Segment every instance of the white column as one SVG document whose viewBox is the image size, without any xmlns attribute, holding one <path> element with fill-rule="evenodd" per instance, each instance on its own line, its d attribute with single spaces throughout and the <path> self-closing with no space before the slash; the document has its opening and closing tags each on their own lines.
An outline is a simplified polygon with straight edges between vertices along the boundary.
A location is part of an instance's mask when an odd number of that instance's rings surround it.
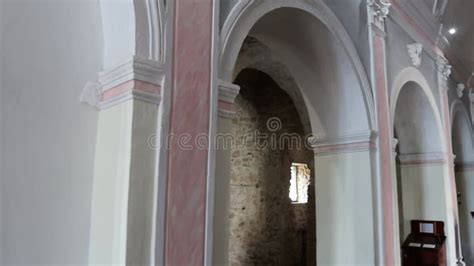
<svg viewBox="0 0 474 266">
<path fill-rule="evenodd" d="M 400 232 L 400 223 L 403 222 L 399 220 L 402 218 L 399 214 L 402 207 L 398 204 L 400 199 L 399 198 L 398 183 L 397 168 L 397 164 L 396 160 L 398 155 L 397 152 L 397 147 L 399 143 L 399 140 L 395 138 L 392 138 L 392 172 L 393 204 L 393 216 L 394 224 L 393 222 L 394 242 L 394 248 L 399 250 L 394 252 L 396 255 L 394 259 L 394 265 L 401 265 L 401 261 L 400 248 L 404 240 L 401 236 L 403 236 L 403 232 Z"/>
<path fill-rule="evenodd" d="M 460 245 L 459 222 L 454 171 L 454 165 L 452 157 L 453 154 L 451 140 L 451 125 L 449 112 L 448 93 L 449 87 L 448 89 L 447 81 L 451 73 L 451 67 L 446 59 L 443 55 L 438 55 L 437 61 L 438 79 L 438 83 L 443 124 L 444 128 L 444 135 L 445 151 L 447 154 L 447 163 L 444 170 L 446 189 L 446 204 L 448 211 L 446 228 L 448 252 L 448 265 L 450 262 L 449 256 L 454 257 L 452 263 L 455 263 L 459 265 L 465 265 L 463 262 L 462 251 Z"/>
<path fill-rule="evenodd" d="M 341 139 L 319 141 L 311 140 L 315 155 L 315 188 L 317 256 L 317 262 L 321 265 L 376 265 L 375 258 L 375 236 L 374 203 L 375 197 L 373 189 L 373 182 L 377 175 L 376 164 L 375 133 L 370 131 L 363 134 L 357 134 Z"/>
<path fill-rule="evenodd" d="M 395 191 L 393 187 L 393 163 L 392 150 L 393 126 L 390 120 L 388 88 L 387 83 L 386 40 L 385 20 L 389 14 L 391 5 L 390 0 L 367 0 L 368 27 L 371 61 L 371 81 L 373 89 L 376 107 L 376 112 L 378 131 L 377 145 L 378 149 L 376 159 L 378 162 L 377 178 L 374 182 L 376 197 L 374 209 L 375 209 L 376 221 L 376 263 L 382 265 L 392 265 L 398 260 L 400 248 L 397 244 L 396 236 L 393 230 L 396 226 L 396 222 L 394 218 L 395 213 L 393 200 Z"/>
<path fill-rule="evenodd" d="M 461 204 L 459 205 L 459 218 L 460 220 L 459 224 L 462 230 L 461 239 L 461 247 L 463 252 L 463 256 L 467 265 L 472 265 L 474 262 L 474 219 L 471 214 L 474 210 L 474 194 L 472 193 L 474 186 L 474 162 L 461 162 L 456 165 L 456 179 L 458 191 L 460 194 L 459 200 Z"/>
<path fill-rule="evenodd" d="M 163 71 L 160 64 L 154 61 L 141 59 L 134 57 L 128 61 L 100 74 L 100 85 L 101 89 L 97 94 L 100 98 L 97 106 L 100 110 L 96 143 L 96 153 L 92 200 L 90 244 L 89 259 L 89 264 L 121 264 L 146 265 L 151 262 L 154 231 L 154 196 L 156 185 L 156 165 L 158 145 L 160 138 L 157 127 Z"/>
<path fill-rule="evenodd" d="M 230 187 L 230 168 L 231 152 L 234 136 L 231 135 L 232 123 L 232 119 L 235 113 L 233 109 L 234 102 L 240 88 L 236 85 L 221 81 L 220 80 L 219 87 L 218 122 L 218 131 L 215 142 L 216 152 L 215 194 L 214 213 L 214 230 L 213 234 L 214 238 L 213 243 L 213 265 L 217 265 L 221 266 L 228 265 L 229 243 L 229 219 L 228 215 L 229 211 Z"/>
</svg>

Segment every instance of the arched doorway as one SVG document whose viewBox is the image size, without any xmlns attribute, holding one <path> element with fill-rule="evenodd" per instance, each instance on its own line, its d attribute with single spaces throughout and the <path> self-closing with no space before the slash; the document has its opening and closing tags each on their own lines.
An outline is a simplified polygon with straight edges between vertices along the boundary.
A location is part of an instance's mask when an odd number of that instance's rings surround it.
<svg viewBox="0 0 474 266">
<path fill-rule="evenodd" d="M 376 255 L 374 205 L 375 199 L 372 182 L 376 169 L 374 162 L 373 104 L 370 89 L 362 66 L 355 50 L 343 28 L 329 9 L 320 2 L 289 1 L 262 1 L 250 6 L 246 6 L 231 16 L 232 20 L 224 23 L 222 36 L 221 79 L 231 83 L 248 68 L 266 73 L 284 91 L 294 104 L 304 132 L 311 132 L 313 136 L 311 143 L 314 157 L 314 170 L 310 165 L 315 180 L 316 236 L 317 247 L 312 250 L 318 264 L 374 264 Z M 232 172 L 230 163 L 231 151 L 216 158 L 216 203 L 227 201 L 227 209 L 230 205 L 228 198 L 231 192 L 224 193 L 224 182 L 231 183 L 228 173 Z M 214 261 L 229 261 L 218 256 L 226 253 L 222 247 L 228 245 L 229 230 L 220 228 L 218 232 L 228 232 L 214 238 Z M 228 222 L 228 211 L 215 206 L 214 227 L 224 227 Z M 219 118 L 219 133 L 229 132 L 233 125 L 227 120 Z M 290 175 L 287 163 L 280 166 L 285 175 Z"/>
<path fill-rule="evenodd" d="M 400 238 L 400 245 L 411 232 L 410 220 L 435 220 L 444 222 L 444 229 L 447 236 L 447 243 L 448 261 L 456 261 L 454 223 L 450 181 L 448 171 L 448 165 L 440 114 L 433 96 L 419 72 L 415 71 L 402 73 L 398 78 L 399 83 L 392 95 L 392 117 L 394 125 L 394 135 L 398 142 L 396 149 L 396 177 L 398 204 L 398 214 Z M 409 72 L 412 79 L 404 79 Z M 415 81 L 421 81 L 421 84 Z"/>
<path fill-rule="evenodd" d="M 314 178 L 310 175 L 314 170 L 314 158 L 312 150 L 305 143 L 305 137 L 310 132 L 305 132 L 296 107 L 287 93 L 281 89 L 273 79 L 263 72 L 251 69 L 244 69 L 239 74 L 234 83 L 240 86 L 240 93 L 236 100 L 235 107 L 236 114 L 232 123 L 232 135 L 235 139 L 230 160 L 231 171 L 230 175 L 229 234 L 229 265 L 315 265 L 315 231 Z"/>
<path fill-rule="evenodd" d="M 452 142 L 453 152 L 455 156 L 455 175 L 457 196 L 458 202 L 459 220 L 460 240 L 462 251 L 466 265 L 473 265 L 474 261 L 474 196 L 472 192 L 474 188 L 474 151 L 472 137 L 472 128 L 470 119 L 464 106 L 461 101 L 457 101 L 453 104 L 451 113 L 452 131 Z"/>
</svg>

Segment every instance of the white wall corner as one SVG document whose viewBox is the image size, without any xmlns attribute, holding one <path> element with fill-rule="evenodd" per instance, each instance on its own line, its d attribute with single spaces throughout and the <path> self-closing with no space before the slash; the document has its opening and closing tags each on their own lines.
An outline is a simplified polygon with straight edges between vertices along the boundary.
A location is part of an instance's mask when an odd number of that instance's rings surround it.
<svg viewBox="0 0 474 266">
<path fill-rule="evenodd" d="M 373 130 L 365 130 L 367 131 L 358 132 L 334 138 L 324 138 L 310 137 L 308 140 L 309 145 L 312 147 L 316 155 L 323 155 L 339 153 L 355 152 L 359 151 L 376 150 L 376 139 L 378 136 L 378 132 Z"/>
</svg>

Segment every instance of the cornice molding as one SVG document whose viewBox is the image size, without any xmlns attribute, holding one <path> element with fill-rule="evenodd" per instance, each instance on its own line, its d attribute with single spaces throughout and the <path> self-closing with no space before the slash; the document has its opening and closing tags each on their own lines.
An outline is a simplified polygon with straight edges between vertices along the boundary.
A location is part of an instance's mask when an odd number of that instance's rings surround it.
<svg viewBox="0 0 474 266">
<path fill-rule="evenodd" d="M 223 101 L 225 102 L 232 103 L 232 105 L 235 101 L 235 99 L 239 93 L 240 89 L 240 86 L 227 82 L 220 80 L 219 81 L 219 91 L 218 95 L 219 97 L 219 101 Z"/>
<path fill-rule="evenodd" d="M 315 137 L 310 138 L 308 141 L 310 145 L 313 149 L 315 154 L 319 156 L 342 153 L 347 153 L 363 151 L 374 150 L 376 149 L 376 139 L 378 135 L 377 131 L 368 130 L 362 132 L 346 135 L 336 138 L 321 138 L 319 139 Z"/>
<path fill-rule="evenodd" d="M 134 56 L 133 58 L 118 65 L 114 67 L 109 70 L 103 71 L 99 74 L 99 81 L 102 85 L 104 91 L 117 86 L 121 84 L 130 80 L 137 80 L 161 86 L 164 75 L 164 68 L 162 64 L 157 61 L 145 59 Z"/>
<path fill-rule="evenodd" d="M 101 100 L 98 105 L 98 109 L 103 110 L 127 101 L 132 99 L 154 104 L 159 105 L 161 100 L 160 92 L 161 86 L 137 80 L 131 80 L 108 90 L 102 93 Z"/>
<path fill-rule="evenodd" d="M 154 60 L 149 60 L 135 57 L 110 69 L 99 73 L 99 82 L 88 82 L 82 92 L 80 101 L 89 104 L 101 110 L 111 107 L 129 100 L 134 99 L 155 104 L 159 104 L 161 100 L 160 93 L 164 75 L 162 64 Z"/>
<path fill-rule="evenodd" d="M 442 152 L 430 152 L 426 153 L 421 153 L 403 154 L 399 154 L 398 159 L 399 157 L 400 164 L 405 165 L 416 165 L 437 164 L 443 164 L 447 162 L 446 155 Z"/>
<path fill-rule="evenodd" d="M 240 89 L 240 86 L 227 82 L 219 80 L 218 87 L 218 115 L 223 118 L 233 118 L 235 113 L 233 109 L 235 101 L 235 99 L 239 93 Z"/>
</svg>

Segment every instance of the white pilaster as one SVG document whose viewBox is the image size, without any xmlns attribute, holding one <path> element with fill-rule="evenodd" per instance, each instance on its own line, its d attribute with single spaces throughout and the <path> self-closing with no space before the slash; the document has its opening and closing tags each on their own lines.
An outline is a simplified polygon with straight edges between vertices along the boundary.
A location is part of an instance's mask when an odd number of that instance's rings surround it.
<svg viewBox="0 0 474 266">
<path fill-rule="evenodd" d="M 215 188 L 214 216 L 213 265 L 228 265 L 229 237 L 229 222 L 228 218 L 229 206 L 230 177 L 231 143 L 222 143 L 234 138 L 231 134 L 232 124 L 232 119 L 235 114 L 234 107 L 235 99 L 239 92 L 240 87 L 231 83 L 219 81 L 218 100 L 218 127 L 216 139 L 214 140 L 216 153 Z"/>
<path fill-rule="evenodd" d="M 372 188 L 373 181 L 377 175 L 375 160 L 377 148 L 375 142 L 377 136 L 376 132 L 368 131 L 345 136 L 335 139 L 325 140 L 311 139 L 310 143 L 313 148 L 315 155 L 314 159 L 316 172 L 315 176 L 316 218 L 316 238 L 319 244 L 316 251 L 318 264 L 329 265 L 376 265 L 376 240 L 375 235 L 377 226 L 374 217 L 375 194 Z M 339 253 L 344 249 L 344 257 Z M 356 224 L 357 230 L 353 230 Z"/>
<path fill-rule="evenodd" d="M 90 264 L 134 264 L 145 265 L 151 263 L 153 254 L 152 248 L 154 239 L 154 218 L 155 210 L 154 195 L 156 187 L 156 165 L 158 146 L 161 142 L 158 127 L 158 119 L 163 72 L 160 63 L 135 57 L 127 61 L 101 73 L 98 84 L 100 89 L 96 106 L 100 109 L 98 129 L 96 144 L 96 152 L 91 215 L 91 235 L 89 257 Z"/>
<path fill-rule="evenodd" d="M 452 67 L 443 55 L 438 55 L 436 62 L 437 63 L 438 79 L 438 85 L 440 94 L 440 98 L 442 117 L 444 128 L 444 133 L 445 151 L 447 155 L 447 164 L 445 168 L 446 194 L 446 202 L 448 210 L 451 209 L 453 213 L 448 213 L 446 226 L 448 257 L 448 264 L 454 260 L 457 265 L 465 265 L 463 261 L 462 251 L 460 245 L 459 219 L 457 201 L 454 169 L 454 165 L 452 157 L 451 130 L 451 125 L 449 112 L 448 93 L 449 88 L 447 83 L 452 71 Z"/>
</svg>

